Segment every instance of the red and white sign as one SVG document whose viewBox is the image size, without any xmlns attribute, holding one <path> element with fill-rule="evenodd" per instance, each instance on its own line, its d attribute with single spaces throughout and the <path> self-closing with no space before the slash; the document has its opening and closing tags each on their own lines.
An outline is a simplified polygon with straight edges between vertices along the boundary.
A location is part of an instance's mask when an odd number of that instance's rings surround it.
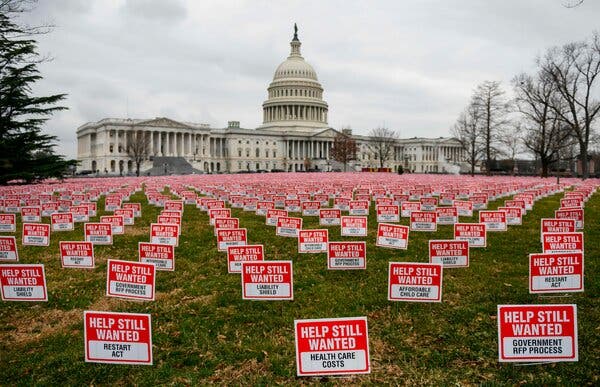
<svg viewBox="0 0 600 387">
<path fill-rule="evenodd" d="M 485 224 L 477 223 L 456 223 L 454 226 L 454 240 L 464 240 L 469 242 L 469 247 L 486 247 L 487 240 L 486 235 L 486 228 Z"/>
<path fill-rule="evenodd" d="M 412 211 L 410 215 L 410 231 L 437 231 L 437 216 L 436 212 L 426 211 Z"/>
<path fill-rule="evenodd" d="M 502 211 L 490 211 L 480 210 L 479 213 L 479 223 L 482 223 L 486 225 L 486 231 L 506 231 L 507 227 L 506 212 Z"/>
<path fill-rule="evenodd" d="M 451 206 L 456 198 L 456 194 L 448 192 L 441 192 L 439 198 L 439 204 L 442 206 Z"/>
<path fill-rule="evenodd" d="M 290 213 L 293 212 L 301 212 L 301 201 L 297 199 L 286 199 L 284 202 L 284 209 Z"/>
<path fill-rule="evenodd" d="M 91 242 L 95 245 L 112 245 L 113 241 L 112 232 L 112 228 L 111 224 L 105 223 L 84 223 L 84 229 L 85 241 Z"/>
<path fill-rule="evenodd" d="M 16 215 L 14 214 L 0 214 L 0 232 L 16 232 Z"/>
<path fill-rule="evenodd" d="M 124 220 L 123 216 L 107 215 L 100 217 L 100 222 L 103 223 L 107 223 L 111 225 L 113 235 L 117 235 L 124 234 Z"/>
<path fill-rule="evenodd" d="M 580 208 L 570 208 L 568 209 L 561 209 L 555 211 L 555 218 L 560 219 L 572 219 L 576 221 L 576 229 L 584 229 L 584 210 Z"/>
<path fill-rule="evenodd" d="M 499 212 L 500 211 L 504 211 L 506 214 L 506 221 L 507 225 L 521 225 L 522 223 L 523 209 L 519 207 L 498 207 Z"/>
<path fill-rule="evenodd" d="M 302 224 L 303 218 L 287 217 L 278 217 L 277 219 L 276 232 L 276 236 L 291 237 L 298 238 L 299 232 L 302 228 Z"/>
<path fill-rule="evenodd" d="M 171 212 L 166 213 L 162 213 L 157 216 L 157 220 L 156 223 L 163 224 L 176 224 L 180 226 L 181 226 L 182 221 L 182 217 L 180 213 L 171 211 Z M 214 226 L 214 220 L 213 218 L 212 223 Z"/>
<path fill-rule="evenodd" d="M 529 289 L 530 293 L 567 292 L 582 292 L 584 289 L 584 260 L 583 253 L 579 252 L 577 253 L 560 253 L 530 254 L 529 271 Z"/>
<path fill-rule="evenodd" d="M 353 200 L 355 201 L 350 201 L 349 206 L 349 215 L 354 216 L 368 216 L 369 212 L 369 201 L 367 200 Z"/>
<path fill-rule="evenodd" d="M 134 211 L 134 217 L 141 217 L 142 215 L 142 210 L 141 203 L 123 203 L 122 208 L 125 209 L 130 209 Z"/>
<path fill-rule="evenodd" d="M 247 244 L 247 228 L 239 228 L 235 229 L 217 229 L 217 243 L 218 251 L 222 251 L 226 252 L 229 246 L 242 246 Z"/>
<path fill-rule="evenodd" d="M 271 209 L 275 209 L 275 203 L 271 201 L 258 201 L 257 204 L 255 214 L 258 215 L 265 216 L 267 215 L 267 211 Z"/>
<path fill-rule="evenodd" d="M 341 236 L 367 236 L 368 220 L 366 216 L 341 216 Z"/>
<path fill-rule="evenodd" d="M 174 246 L 169 244 L 163 244 L 143 242 L 138 242 L 138 251 L 139 261 L 145 263 L 150 263 L 155 265 L 157 271 L 175 271 L 175 257 Z"/>
<path fill-rule="evenodd" d="M 376 246 L 382 247 L 386 247 L 398 249 L 407 249 L 408 246 L 409 226 L 380 223 L 378 225 L 378 229 L 376 242 Z"/>
<path fill-rule="evenodd" d="M 217 230 L 220 229 L 235 229 L 239 228 L 239 218 L 216 218 L 214 222 L 214 233 L 215 237 L 217 234 Z"/>
<path fill-rule="evenodd" d="M 115 209 L 120 208 L 122 200 L 119 196 L 107 196 L 105 200 L 105 211 L 108 212 L 113 212 Z"/>
<path fill-rule="evenodd" d="M 582 232 L 574 232 L 570 233 L 546 233 L 542 234 L 542 244 L 544 253 L 557 253 L 566 252 L 570 253 L 577 252 L 584 252 L 584 237 Z"/>
<path fill-rule="evenodd" d="M 242 273 L 242 262 L 253 261 L 264 261 L 264 249 L 263 245 L 246 245 L 242 246 L 229 246 L 227 250 L 228 268 L 228 273 Z"/>
<path fill-rule="evenodd" d="M 242 289 L 242 298 L 250 300 L 293 300 L 293 276 L 292 261 L 242 261 L 242 273 L 241 277 Z"/>
<path fill-rule="evenodd" d="M 94 268 L 95 266 L 93 247 L 92 242 L 78 241 L 60 241 L 59 245 L 61 256 L 62 267 L 67 268 Z"/>
<path fill-rule="evenodd" d="M 30 207 L 21 207 L 21 218 L 22 222 L 41 222 L 41 207 L 36 206 L 32 206 Z"/>
<path fill-rule="evenodd" d="M 341 211 L 348 211 L 349 209 L 349 204 L 351 200 L 350 198 L 346 197 L 336 197 L 334 200 L 334 207 L 335 209 L 339 209 Z"/>
<path fill-rule="evenodd" d="M 458 215 L 461 216 L 468 217 L 472 217 L 473 215 L 473 201 L 468 201 L 456 200 L 453 202 L 453 206 L 457 208 Z"/>
<path fill-rule="evenodd" d="M 152 338 L 151 315 L 144 314 L 89 311 L 84 311 L 84 326 L 85 362 L 124 364 L 133 364 L 152 365 Z"/>
<path fill-rule="evenodd" d="M 565 197 L 567 198 L 560 199 L 560 208 L 568 208 L 579 207 L 583 208 L 584 207 L 584 203 L 582 198 L 572 197 Z"/>
<path fill-rule="evenodd" d="M 42 209 L 42 216 L 45 217 L 51 216 L 54 212 L 55 213 L 59 211 L 59 204 L 56 202 L 45 202 L 47 203 L 42 203 L 41 207 Z"/>
<path fill-rule="evenodd" d="M 148 263 L 114 260 L 109 259 L 107 263 L 107 296 L 141 300 L 154 300 L 155 294 L 155 276 L 156 270 L 154 264 Z"/>
<path fill-rule="evenodd" d="M 319 201 L 305 201 L 301 203 L 302 205 L 302 216 L 319 216 L 319 212 L 321 204 Z"/>
<path fill-rule="evenodd" d="M 432 263 L 442 264 L 445 268 L 460 267 L 469 267 L 469 242 L 464 240 L 429 240 L 429 261 Z"/>
<path fill-rule="evenodd" d="M 421 197 L 420 200 L 421 206 L 420 210 L 423 211 L 435 211 L 437 207 L 438 203 L 438 199 L 434 197 Z"/>
<path fill-rule="evenodd" d="M 0 261 L 11 261 L 15 262 L 18 261 L 18 252 L 16 244 L 16 238 L 13 236 L 0 236 Z"/>
<path fill-rule="evenodd" d="M 44 265 L 42 264 L 6 264 L 0 266 L 0 287 L 2 300 L 7 301 L 48 301 Z"/>
<path fill-rule="evenodd" d="M 164 210 L 169 211 L 177 211 L 183 214 L 184 210 L 184 204 L 182 200 L 166 200 L 164 204 Z"/>
<path fill-rule="evenodd" d="M 323 226 L 340 225 L 341 221 L 341 209 L 320 209 L 319 214 L 319 225 Z"/>
<path fill-rule="evenodd" d="M 328 269 L 346 270 L 357 269 L 366 269 L 366 242 L 363 241 L 359 242 L 329 242 L 328 247 Z"/>
<path fill-rule="evenodd" d="M 218 208 L 216 209 L 211 209 L 208 211 L 209 215 L 209 223 L 210 225 L 214 225 L 214 220 L 217 218 L 230 218 L 231 216 L 231 209 L 227 208 Z"/>
<path fill-rule="evenodd" d="M 152 223 L 150 226 L 150 242 L 160 244 L 168 244 L 177 247 L 180 227 L 178 224 L 164 224 Z"/>
<path fill-rule="evenodd" d="M 23 223 L 22 245 L 37 246 L 49 246 L 50 234 L 50 224 L 32 223 Z"/>
<path fill-rule="evenodd" d="M 266 215 L 266 219 L 265 224 L 271 226 L 277 226 L 277 219 L 280 217 L 288 217 L 288 212 L 284 210 L 278 209 L 268 209 Z"/>
<path fill-rule="evenodd" d="M 399 206 L 395 205 L 376 205 L 377 218 L 377 222 L 400 222 L 400 213 Z"/>
<path fill-rule="evenodd" d="M 421 205 L 421 203 L 417 201 L 403 201 L 405 202 L 401 202 L 401 216 L 404 217 L 410 217 L 410 213 L 413 211 L 420 211 Z"/>
<path fill-rule="evenodd" d="M 437 225 L 452 225 L 458 222 L 458 212 L 456 207 L 437 207 L 435 211 L 437 216 Z"/>
<path fill-rule="evenodd" d="M 561 361 L 578 361 L 577 312 L 577 305 L 498 305 L 498 334 L 499 362 L 544 361 L 552 362 Z"/>
<path fill-rule="evenodd" d="M 74 223 L 73 214 L 69 212 L 70 213 L 55 213 L 51 214 L 51 227 L 53 232 L 64 231 L 70 231 L 74 230 Z"/>
<path fill-rule="evenodd" d="M 576 221 L 573 219 L 564 219 L 546 218 L 542 218 L 541 221 L 541 226 L 540 241 L 544 233 L 571 233 L 576 231 Z"/>
<path fill-rule="evenodd" d="M 297 374 L 299 376 L 316 376 L 362 374 L 370 373 L 370 365 L 367 317 L 350 317 L 346 318 L 312 319 L 294 320 Z"/>
<path fill-rule="evenodd" d="M 89 221 L 89 209 L 87 205 L 80 205 L 78 206 L 71 206 L 69 210 L 69 212 L 73 215 L 73 219 L 75 223 L 84 223 Z"/>
<path fill-rule="evenodd" d="M 113 214 L 113 215 L 118 216 L 122 216 L 124 221 L 124 225 L 128 226 L 130 225 L 134 225 L 135 220 L 134 209 L 128 208 L 130 209 L 126 209 L 122 208 L 120 209 L 116 209 Z"/>
<path fill-rule="evenodd" d="M 389 262 L 388 301 L 441 302 L 442 292 L 442 285 L 443 265 L 435 263 Z"/>
<path fill-rule="evenodd" d="M 328 229 L 308 229 L 306 230 L 300 230 L 298 237 L 298 253 L 320 253 L 327 252 L 328 238 Z"/>
</svg>

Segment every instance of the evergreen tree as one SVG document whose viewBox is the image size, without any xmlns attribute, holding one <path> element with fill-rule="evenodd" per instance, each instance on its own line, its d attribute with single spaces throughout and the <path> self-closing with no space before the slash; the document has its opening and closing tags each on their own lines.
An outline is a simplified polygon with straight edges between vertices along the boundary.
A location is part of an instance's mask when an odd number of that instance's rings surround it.
<svg viewBox="0 0 600 387">
<path fill-rule="evenodd" d="M 76 164 L 76 160 L 65 160 L 63 156 L 54 154 L 53 150 L 57 137 L 42 133 L 42 126 L 55 111 L 67 109 L 56 104 L 65 98 L 65 93 L 48 96 L 33 96 L 32 85 L 42 78 L 37 68 L 40 59 L 36 51 L 36 41 L 32 38 L 37 30 L 20 26 L 10 18 L 15 13 L 4 7 L 0 7 L 0 185 L 13 180 L 21 180 L 29 182 L 51 177 L 61 177 L 68 169 Z"/>
</svg>

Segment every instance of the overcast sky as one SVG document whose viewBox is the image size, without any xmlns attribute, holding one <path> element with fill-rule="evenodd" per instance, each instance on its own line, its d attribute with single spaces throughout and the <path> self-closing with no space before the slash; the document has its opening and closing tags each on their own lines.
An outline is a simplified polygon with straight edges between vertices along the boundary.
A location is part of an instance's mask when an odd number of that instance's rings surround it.
<svg viewBox="0 0 600 387">
<path fill-rule="evenodd" d="M 46 130 L 60 137 L 58 151 L 70 157 L 76 157 L 76 128 L 87 122 L 109 117 L 150 118 L 164 116 L 177 120 L 208 123 L 215 127 L 224 127 L 228 120 L 239 120 L 244 128 L 255 128 L 262 123 L 262 104 L 276 68 L 289 54 L 294 22 L 298 24 L 303 56 L 314 67 L 325 90 L 324 98 L 329 104 L 329 125 L 335 128 L 351 126 L 356 134 L 367 134 L 371 128 L 383 125 L 398 131 L 402 137 L 426 137 L 449 136 L 449 130 L 477 84 L 485 80 L 498 80 L 509 92 L 511 79 L 516 73 L 534 70 L 534 58 L 549 47 L 589 37 L 600 25 L 600 1 L 586 0 L 581 6 L 570 9 L 562 5 L 575 0 L 482 0 L 298 1 L 218 0 L 41 0 L 36 9 L 24 17 L 29 24 L 49 22 L 56 26 L 52 33 L 39 38 L 39 50 L 55 59 L 40 66 L 44 79 L 34 87 L 37 94 L 67 93 L 67 111 L 57 113 L 46 125 Z"/>
</svg>

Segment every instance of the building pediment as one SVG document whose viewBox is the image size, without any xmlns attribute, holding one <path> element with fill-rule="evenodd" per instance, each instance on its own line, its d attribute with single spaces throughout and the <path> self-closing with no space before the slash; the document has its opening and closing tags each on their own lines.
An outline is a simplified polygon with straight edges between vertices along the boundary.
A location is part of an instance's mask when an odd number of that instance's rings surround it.
<svg viewBox="0 0 600 387">
<path fill-rule="evenodd" d="M 165 117 L 159 117 L 157 118 L 137 123 L 137 125 L 141 126 L 156 127 L 164 128 L 185 129 L 195 129 L 194 127 Z"/>
<path fill-rule="evenodd" d="M 336 137 L 340 132 L 332 128 L 328 128 L 315 134 L 310 137 L 314 139 L 324 138 L 328 139 Z"/>
</svg>

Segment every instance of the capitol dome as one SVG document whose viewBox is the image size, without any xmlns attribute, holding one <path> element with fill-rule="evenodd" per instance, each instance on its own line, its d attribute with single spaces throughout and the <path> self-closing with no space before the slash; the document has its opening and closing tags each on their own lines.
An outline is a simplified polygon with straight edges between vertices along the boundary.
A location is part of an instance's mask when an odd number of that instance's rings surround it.
<svg viewBox="0 0 600 387">
<path fill-rule="evenodd" d="M 311 79 L 317 81 L 317 76 L 315 71 L 309 63 L 305 61 L 303 57 L 299 56 L 294 56 L 290 55 L 288 59 L 279 65 L 275 72 L 273 80 L 276 80 L 284 78 L 306 78 Z"/>
<path fill-rule="evenodd" d="M 316 72 L 312 66 L 304 60 L 300 52 L 301 43 L 297 34 L 296 25 L 294 36 L 290 43 L 291 49 L 290 54 L 287 59 L 278 66 L 274 74 L 273 79 L 268 88 L 268 98 L 263 104 L 263 129 L 303 130 L 322 129 L 327 127 L 328 104 L 323 100 L 323 89 L 318 80 Z"/>
</svg>

